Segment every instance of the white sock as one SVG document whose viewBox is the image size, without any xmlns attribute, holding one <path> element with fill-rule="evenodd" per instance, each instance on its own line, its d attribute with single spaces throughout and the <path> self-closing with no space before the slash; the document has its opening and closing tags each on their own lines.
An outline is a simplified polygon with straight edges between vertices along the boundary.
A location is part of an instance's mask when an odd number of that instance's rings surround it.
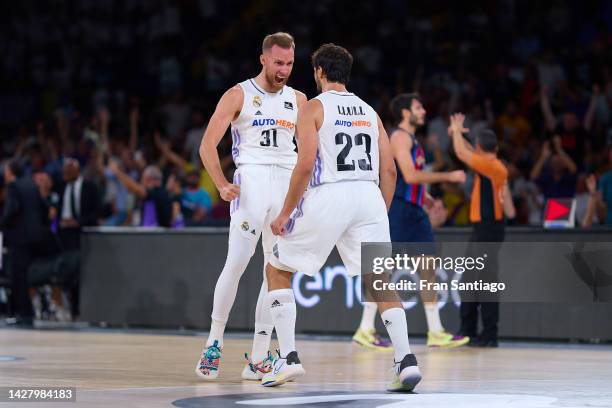
<svg viewBox="0 0 612 408">
<path fill-rule="evenodd" d="M 255 363 L 259 363 L 266 358 L 270 347 L 271 337 L 274 326 L 270 325 L 260 324 L 256 323 L 255 326 L 253 344 L 251 356 L 251 361 Z"/>
<path fill-rule="evenodd" d="M 220 348 L 223 344 L 223 336 L 225 328 L 225 322 L 214 318 L 212 318 L 211 326 L 208 339 L 205 347 L 209 347 L 214 344 L 214 340 L 218 340 L 218 345 Z"/>
<path fill-rule="evenodd" d="M 395 362 L 401 362 L 406 355 L 411 353 L 409 343 L 406 317 L 404 309 L 398 308 L 392 308 L 384 311 L 381 315 L 382 318 L 394 348 L 394 356 Z"/>
<path fill-rule="evenodd" d="M 295 351 L 295 334 L 296 312 L 296 307 L 294 295 L 292 289 L 276 289 L 268 292 L 267 299 L 270 310 L 276 331 L 280 349 L 281 357 L 286 357 L 290 352 Z"/>
<path fill-rule="evenodd" d="M 267 302 L 267 283 L 265 271 L 265 266 L 270 255 L 265 253 L 264 258 L 264 266 L 263 281 L 260 290 L 256 306 L 255 315 L 255 327 L 251 357 L 251 360 L 256 363 L 261 362 L 265 357 L 266 359 L 270 347 L 271 337 L 274 327 L 272 317 L 270 314 L 270 308 Z"/>
<path fill-rule="evenodd" d="M 429 302 L 424 304 L 425 314 L 428 327 L 428 331 L 438 333 L 444 331 L 440 318 L 437 302 Z"/>
<path fill-rule="evenodd" d="M 364 302 L 363 307 L 361 322 L 359 328 L 365 331 L 370 331 L 375 328 L 375 320 L 377 312 L 377 304 L 373 302 Z"/>
<path fill-rule="evenodd" d="M 239 281 L 247 266 L 254 252 L 257 241 L 252 239 L 245 238 L 234 224 L 230 229 L 226 262 L 216 283 L 213 299 L 213 307 L 211 315 L 212 320 L 210 332 L 207 343 L 207 347 L 213 344 L 214 340 L 218 340 L 220 347 L 223 343 L 223 335 L 226 323 L 235 300 Z"/>
</svg>

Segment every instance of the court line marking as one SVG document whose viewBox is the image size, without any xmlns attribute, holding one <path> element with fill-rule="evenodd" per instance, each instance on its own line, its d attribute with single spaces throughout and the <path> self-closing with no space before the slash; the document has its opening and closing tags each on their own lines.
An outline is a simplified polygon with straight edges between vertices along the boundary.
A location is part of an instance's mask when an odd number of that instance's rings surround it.
<svg viewBox="0 0 612 408">
<path fill-rule="evenodd" d="M 135 387 L 121 388 L 99 389 L 91 389 L 85 390 L 79 389 L 79 392 L 91 392 L 124 391 L 135 391 L 144 390 L 149 391 L 153 390 L 176 389 L 187 389 L 211 386 L 215 383 L 210 384 L 206 383 L 187 386 L 172 386 L 150 387 Z M 256 389 L 269 390 L 258 383 L 251 384 L 217 384 L 218 386 L 227 387 L 252 387 Z M 303 387 L 316 387 L 321 388 L 322 383 L 296 383 L 292 385 Z M 330 385 L 361 385 L 356 382 L 350 382 L 328 383 L 326 381 L 325 386 Z M 383 381 L 381 382 L 368 382 L 368 386 L 370 384 L 375 385 L 386 384 L 388 383 Z M 295 388 L 290 384 L 284 384 L 288 387 Z M 282 388 L 286 390 L 290 388 Z"/>
<path fill-rule="evenodd" d="M 192 389 L 202 387 L 207 387 L 216 385 L 223 387 L 242 387 L 240 388 L 250 387 L 256 389 L 269 390 L 258 383 L 246 384 L 230 384 L 202 383 L 202 384 L 179 386 L 134 387 L 120 388 L 96 389 L 78 389 L 79 392 L 86 392 L 93 393 L 97 392 L 146 391 L 165 390 L 176 389 Z M 284 389 L 293 389 L 292 385 L 302 387 L 318 387 L 320 390 L 322 385 L 326 387 L 330 386 L 363 385 L 356 382 L 337 382 L 331 383 L 327 382 L 323 384 L 317 383 L 305 383 L 285 384 Z M 482 379 L 466 380 L 433 380 L 427 381 L 428 384 L 445 383 L 443 384 L 454 383 L 476 383 L 480 384 L 484 382 L 497 382 L 500 380 L 486 380 Z M 564 379 L 530 379 L 529 382 L 537 382 L 541 383 L 555 381 L 561 381 Z M 367 385 L 387 385 L 388 381 L 381 381 L 373 382 L 369 381 Z M 514 380 L 503 380 L 506 381 L 512 381 L 523 382 L 525 379 L 518 379 Z M 363 391 L 373 391 L 364 388 Z M 568 381 L 575 381 L 572 379 L 565 379 Z M 217 396 L 222 394 L 213 394 Z"/>
</svg>

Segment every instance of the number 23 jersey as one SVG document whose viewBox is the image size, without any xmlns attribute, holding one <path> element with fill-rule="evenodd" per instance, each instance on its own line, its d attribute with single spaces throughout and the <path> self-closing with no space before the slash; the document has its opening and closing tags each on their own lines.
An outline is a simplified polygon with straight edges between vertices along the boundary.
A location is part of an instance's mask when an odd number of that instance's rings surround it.
<svg viewBox="0 0 612 408">
<path fill-rule="evenodd" d="M 298 109 L 295 90 L 287 85 L 277 93 L 266 93 L 252 78 L 243 82 L 239 83 L 244 95 L 242 108 L 238 118 L 231 123 L 232 145 L 232 157 L 237 166 L 244 164 L 275 165 L 293 169 L 297 160 L 294 141 Z"/>
<path fill-rule="evenodd" d="M 377 115 L 374 109 L 354 94 L 349 92 L 327 91 L 315 97 L 322 103 L 324 114 L 324 119 L 319 132 L 319 144 L 312 177 L 310 183 L 310 187 L 315 187 L 321 184 L 354 180 L 379 181 L 379 156 L 378 143 L 379 137 Z"/>
</svg>

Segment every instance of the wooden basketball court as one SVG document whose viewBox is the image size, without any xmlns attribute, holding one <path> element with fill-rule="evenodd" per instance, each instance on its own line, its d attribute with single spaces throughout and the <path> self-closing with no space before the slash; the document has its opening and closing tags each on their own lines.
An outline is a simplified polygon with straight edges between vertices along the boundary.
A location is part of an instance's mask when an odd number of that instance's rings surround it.
<svg viewBox="0 0 612 408">
<path fill-rule="evenodd" d="M 228 335 L 224 348 L 220 378 L 214 382 L 203 382 L 194 375 L 194 366 L 206 337 L 190 335 L 163 335 L 105 330 L 85 331 L 57 331 L 0 329 L 0 386 L 30 387 L 60 386 L 77 388 L 77 406 L 152 407 L 286 406 L 307 407 L 353 406 L 364 407 L 382 406 L 432 407 L 556 407 L 612 406 L 612 345 L 580 345 L 529 343 L 502 343 L 499 349 L 483 349 L 429 350 L 418 339 L 414 340 L 413 348 L 423 372 L 423 380 L 413 394 L 385 393 L 385 384 L 389 379 L 392 354 L 366 351 L 346 341 L 316 340 L 306 337 L 298 337 L 297 346 L 307 374 L 298 381 L 273 388 L 264 388 L 258 383 L 242 381 L 240 375 L 244 362 L 244 352 L 250 351 L 250 338 Z M 40 403 L 19 403 L 19 407 L 33 406 L 40 407 Z M 75 403 L 55 403 L 51 406 L 75 406 Z"/>
</svg>

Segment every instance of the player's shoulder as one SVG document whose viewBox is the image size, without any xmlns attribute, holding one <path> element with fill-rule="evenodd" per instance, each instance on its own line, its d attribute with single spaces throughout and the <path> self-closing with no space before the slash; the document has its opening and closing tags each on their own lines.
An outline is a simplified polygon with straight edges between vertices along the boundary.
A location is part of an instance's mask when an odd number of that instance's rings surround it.
<svg viewBox="0 0 612 408">
<path fill-rule="evenodd" d="M 359 104 L 363 105 L 365 108 L 366 114 L 376 119 L 378 123 L 381 123 L 380 118 L 375 108 L 367 102 L 362 98 L 355 94 L 352 94 L 357 100 Z"/>
<path fill-rule="evenodd" d="M 349 93 L 348 95 L 353 98 L 355 99 L 361 104 L 367 107 L 367 109 L 369 109 L 375 112 L 376 112 L 374 108 L 371 105 L 358 95 L 354 93 Z"/>
<path fill-rule="evenodd" d="M 305 101 L 307 100 L 307 97 L 305 93 L 296 89 L 292 88 L 294 91 L 298 100 L 301 99 Z"/>
<path fill-rule="evenodd" d="M 298 114 L 298 118 L 309 119 L 309 120 L 314 119 L 318 124 L 324 116 L 324 110 L 323 105 L 321 101 L 315 98 L 309 100 L 304 102 L 299 109 Z"/>
<path fill-rule="evenodd" d="M 308 100 L 306 94 L 296 89 L 292 88 L 290 88 L 294 90 L 297 106 L 301 109 L 303 108 Z"/>
<path fill-rule="evenodd" d="M 242 106 L 244 98 L 244 92 L 242 88 L 239 84 L 237 84 L 225 91 L 220 101 L 220 105 L 227 107 L 233 107 L 239 110 Z"/>
<path fill-rule="evenodd" d="M 244 94 L 244 90 L 242 86 L 240 84 L 236 84 L 230 88 L 225 92 L 224 96 L 226 96 L 232 98 L 242 98 Z"/>
<path fill-rule="evenodd" d="M 413 141 L 412 140 L 409 133 L 404 130 L 397 127 L 390 130 L 392 131 L 389 134 L 389 138 L 395 143 L 403 143 L 407 145 L 412 146 Z"/>
<path fill-rule="evenodd" d="M 304 109 L 307 109 L 312 112 L 323 111 L 323 103 L 320 99 L 315 97 L 307 101 L 304 106 Z"/>
</svg>

